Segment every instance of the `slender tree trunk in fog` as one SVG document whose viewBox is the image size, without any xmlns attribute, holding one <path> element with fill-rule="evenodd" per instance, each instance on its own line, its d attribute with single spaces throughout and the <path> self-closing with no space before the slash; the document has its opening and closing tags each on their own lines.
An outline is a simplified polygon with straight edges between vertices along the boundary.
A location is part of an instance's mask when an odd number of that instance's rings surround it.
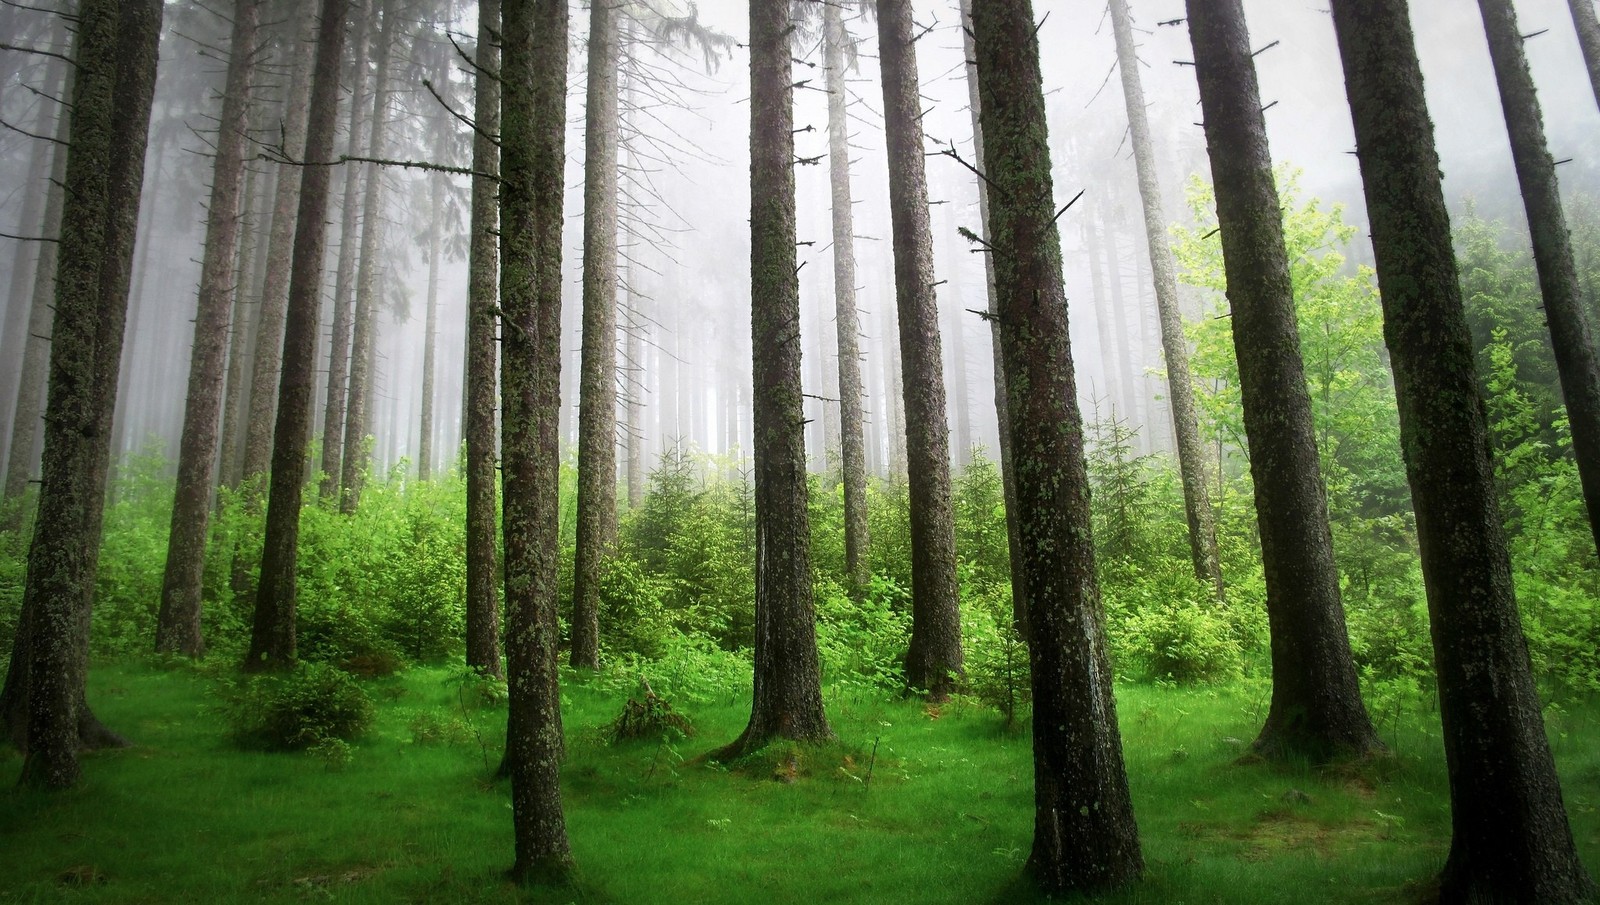
<svg viewBox="0 0 1600 905">
<path fill-rule="evenodd" d="M 792 81 L 790 47 L 792 24 L 789 0 L 750 0 L 752 317 L 756 538 L 756 575 L 754 679 L 751 721 L 738 739 L 712 756 L 724 762 L 760 749 L 775 737 L 818 742 L 832 737 L 823 709 L 813 607 L 803 405 L 796 240 Z"/>
<path fill-rule="evenodd" d="M 383 180 L 380 168 L 369 163 L 364 189 L 360 253 L 356 279 L 348 395 L 346 399 L 341 470 L 340 512 L 351 515 L 358 507 L 370 456 L 367 441 L 371 419 L 370 409 L 376 373 L 375 356 L 379 298 L 377 269 L 382 235 Z M 387 115 L 392 86 L 389 70 L 398 17 L 397 0 L 383 0 L 383 20 L 374 57 L 374 92 L 367 155 L 379 159 L 386 153 Z"/>
<path fill-rule="evenodd" d="M 1002 349 L 1002 333 L 998 316 L 993 255 L 983 254 L 993 360 L 994 388 L 1000 462 L 1007 526 L 1014 626 L 1023 637 L 1027 637 L 1027 613 L 1025 575 L 1020 567 L 1021 555 L 1015 475 L 1012 462 L 1009 407 Z M 976 66 L 976 52 L 971 25 L 973 0 L 959 0 L 966 65 L 969 108 L 973 133 L 975 166 L 982 167 L 986 158 L 981 114 L 982 102 Z M 990 204 L 988 184 L 980 178 L 977 182 L 978 202 L 981 223 L 978 228 L 987 240 Z"/>
<path fill-rule="evenodd" d="M 466 519 L 467 596 L 466 605 L 466 658 L 468 666 L 485 675 L 503 677 L 500 640 L 499 570 L 496 537 L 498 435 L 496 421 L 498 370 L 497 308 L 499 271 L 498 194 L 499 149 L 493 138 L 500 133 L 500 0 L 480 0 L 475 81 L 473 166 L 469 264 L 465 423 L 467 512 Z"/>
<path fill-rule="evenodd" d="M 574 667 L 598 668 L 598 617 L 602 566 L 615 542 L 617 530 L 616 491 L 617 264 L 618 148 L 620 129 L 618 83 L 620 10 L 604 2 L 591 3 L 586 123 L 581 384 L 580 388 L 576 550 L 570 663 Z"/>
<path fill-rule="evenodd" d="M 244 429 L 243 420 L 246 389 L 243 385 L 246 351 L 250 348 L 255 319 L 250 313 L 259 303 L 258 263 L 262 245 L 258 231 L 260 199 L 265 175 L 259 170 L 246 166 L 239 233 L 238 252 L 224 387 L 222 422 L 217 483 L 219 487 L 235 488 L 240 481 L 239 458 Z"/>
<path fill-rule="evenodd" d="M 1453 844 L 1441 878 L 1441 903 L 1493 902 L 1572 903 L 1591 900 L 1597 890 L 1578 858 L 1548 743 L 1517 608 L 1470 332 L 1466 321 L 1439 168 L 1409 16 L 1403 0 L 1333 0 L 1332 9 L 1344 67 L 1372 230 L 1405 455 L 1429 604 L 1452 805 Z"/>
<path fill-rule="evenodd" d="M 1597 104 L 1600 104 L 1600 17 L 1596 17 L 1595 0 L 1568 0 L 1586 66 L 1595 95 Z"/>
<path fill-rule="evenodd" d="M 561 801 L 559 766 L 563 749 L 557 680 L 559 539 L 558 534 L 558 438 L 561 347 L 560 324 L 568 10 L 566 0 L 506 0 L 504 6 L 501 222 L 501 296 L 505 319 L 503 381 L 504 403 L 503 495 L 508 671 L 510 701 L 506 759 L 511 779 L 516 855 L 511 877 L 522 884 L 565 880 L 572 866 Z"/>
<path fill-rule="evenodd" d="M 848 141 L 847 93 L 844 50 L 849 41 L 840 4 L 824 4 L 824 42 L 826 85 L 829 97 L 829 155 L 832 219 L 835 315 L 838 367 L 846 571 L 854 593 L 863 594 L 869 583 L 867 496 L 867 472 L 865 460 L 859 314 L 857 304 L 853 206 Z"/>
<path fill-rule="evenodd" d="M 303 171 L 303 167 L 278 166 L 276 184 L 250 380 L 250 395 L 246 428 L 243 480 L 247 482 L 266 474 L 271 465 L 275 446 L 273 434 L 278 387 L 285 346 L 285 325 Z M 304 160 L 311 91 L 310 75 L 318 40 L 313 30 L 318 20 L 310 0 L 301 0 L 296 9 L 302 18 L 293 59 L 293 72 L 282 116 L 282 136 L 286 155 Z M 250 503 L 258 509 L 266 488 L 258 486 L 251 489 Z"/>
<path fill-rule="evenodd" d="M 980 0 L 973 15 L 985 148 L 984 169 L 993 188 L 989 223 L 1008 396 L 1022 554 L 1012 570 L 1026 573 L 1033 696 L 1035 827 L 1028 871 L 1050 893 L 1110 888 L 1132 882 L 1142 874 L 1143 860 L 1125 772 L 1095 567 L 1082 422 L 1077 402 L 1036 29 L 1031 0 Z"/>
<path fill-rule="evenodd" d="M 422 397 L 420 401 L 420 427 L 418 457 L 418 478 L 423 481 L 431 481 L 434 455 L 434 408 L 437 334 L 438 328 L 438 300 L 442 245 L 443 190 L 445 177 L 436 174 L 430 177 L 430 210 L 432 214 L 428 244 L 428 274 L 422 383 Z M 441 145 L 436 149 L 437 159 L 446 160 L 447 149 Z"/>
<path fill-rule="evenodd" d="M 1320 762 L 1341 754 L 1361 754 L 1382 749 L 1363 704 L 1344 619 L 1299 337 L 1281 215 L 1242 0 L 1188 0 L 1188 12 L 1216 197 L 1261 542 L 1271 640 L 1273 696 L 1266 722 L 1253 747 L 1268 757 L 1303 757 Z"/>
<path fill-rule="evenodd" d="M 880 340 L 884 345 L 887 353 L 884 357 L 884 402 L 887 409 L 888 449 L 888 474 L 891 480 L 896 480 L 906 474 L 907 461 L 905 419 L 902 407 L 903 403 L 901 355 L 895 311 L 892 306 L 886 305 L 880 309 L 882 330 Z"/>
<path fill-rule="evenodd" d="M 1215 527 L 1206 484 L 1205 458 L 1195 409 L 1188 346 L 1180 311 L 1174 260 L 1168 238 L 1160 187 L 1127 0 L 1109 0 L 1138 177 L 1157 304 L 1162 345 L 1167 372 L 1168 398 L 1171 408 L 1189 532 L 1191 558 L 1196 577 L 1211 584 L 1220 599 L 1223 588 L 1216 547 Z"/>
<path fill-rule="evenodd" d="M 326 504 L 334 503 L 338 494 L 344 450 L 344 433 L 350 364 L 353 294 L 358 249 L 360 200 L 364 174 L 370 175 L 365 165 L 351 163 L 343 167 L 340 244 L 336 267 L 327 380 L 323 413 L 323 439 L 319 498 Z M 368 35 L 378 6 L 374 5 L 357 17 L 352 35 L 355 59 L 349 131 L 346 139 L 347 157 L 363 156 L 361 118 L 367 107 L 367 73 L 371 43 Z"/>
<path fill-rule="evenodd" d="M 920 89 L 910 0 L 879 0 L 878 17 L 899 329 L 905 363 L 904 388 L 912 557 L 912 630 L 906 661 L 906 679 L 911 688 L 926 690 L 934 700 L 945 698 L 963 673 L 960 620 L 950 476 L 949 436 L 928 201 Z"/>
<path fill-rule="evenodd" d="M 93 598 L 118 370 L 128 297 L 163 8 L 161 0 L 84 0 L 77 12 L 73 120 L 67 160 L 50 363 L 50 391 L 45 417 L 45 448 L 38 514 L 24 589 L 26 633 L 17 635 L 16 647 L 26 647 L 26 667 L 16 686 L 26 690 L 27 725 L 22 777 L 24 785 L 55 788 L 73 787 L 80 776 L 79 752 L 84 743 L 85 692 L 90 608 Z"/>
<path fill-rule="evenodd" d="M 156 628 L 155 651 L 198 658 L 205 650 L 201 631 L 202 581 L 216 458 L 230 312 L 235 285 L 244 162 L 249 121 L 249 82 L 253 70 L 260 0 L 239 0 L 234 4 L 228 64 L 217 141 L 194 329 L 194 337 L 166 564 Z"/>
<path fill-rule="evenodd" d="M 1513 158 L 1528 220 L 1536 267 L 1571 431 L 1573 448 L 1596 545 L 1600 550 L 1600 366 L 1583 291 L 1580 286 L 1561 199 L 1554 160 L 1548 150 L 1539 102 L 1528 66 L 1514 8 L 1510 0 L 1479 0 L 1513 153 Z"/>
<path fill-rule="evenodd" d="M 1104 230 L 1103 245 L 1105 260 L 1105 277 L 1115 337 L 1115 359 L 1118 371 L 1117 387 L 1120 400 L 1120 416 L 1141 428 L 1140 435 L 1147 433 L 1147 421 L 1142 410 L 1134 351 L 1133 337 L 1128 325 L 1128 307 L 1125 298 L 1121 255 L 1117 234 L 1120 217 L 1103 206 L 1096 206 Z"/>
<path fill-rule="evenodd" d="M 296 655 L 296 589 L 297 545 L 305 468 L 311 431 L 311 414 L 329 190 L 338 108 L 340 64 L 349 0 L 322 0 L 306 142 L 292 259 L 264 544 L 250 647 L 244 666 L 247 671 L 282 669 L 292 664 Z"/>
<path fill-rule="evenodd" d="M 625 387 L 627 496 L 630 510 L 638 509 L 644 502 L 644 481 L 643 450 L 644 446 L 642 400 L 644 389 L 643 351 L 640 333 L 645 327 L 637 311 L 638 300 L 625 277 L 623 281 L 623 291 L 628 304 L 623 307 L 629 317 L 623 327 L 625 336 L 624 343 L 623 383 Z M 624 237 L 631 237 L 631 232 L 625 230 Z"/>
</svg>

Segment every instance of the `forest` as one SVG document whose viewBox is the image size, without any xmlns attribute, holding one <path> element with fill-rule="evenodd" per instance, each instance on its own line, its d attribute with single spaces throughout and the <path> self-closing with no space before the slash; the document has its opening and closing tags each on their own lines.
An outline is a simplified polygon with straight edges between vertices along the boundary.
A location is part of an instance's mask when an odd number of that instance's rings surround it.
<svg viewBox="0 0 1600 905">
<path fill-rule="evenodd" d="M 1588 0 L 826 0 L 0 0 L 0 775 L 0 902 L 337 901 L 696 903 L 1600 903 L 1600 165 L 1600 15 Z"/>
</svg>

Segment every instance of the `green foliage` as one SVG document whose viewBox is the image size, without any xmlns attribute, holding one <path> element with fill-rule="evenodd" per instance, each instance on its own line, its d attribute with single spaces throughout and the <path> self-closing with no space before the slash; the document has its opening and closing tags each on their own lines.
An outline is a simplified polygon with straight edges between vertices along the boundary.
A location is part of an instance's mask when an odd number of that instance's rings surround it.
<svg viewBox="0 0 1600 905">
<path fill-rule="evenodd" d="M 888 578 L 874 575 L 864 597 L 853 599 L 834 577 L 820 578 L 814 585 L 814 602 L 817 620 L 817 641 L 824 682 L 834 688 L 864 696 L 875 696 L 888 691 L 901 691 L 905 686 L 903 663 L 910 635 L 909 593 Z"/>
<path fill-rule="evenodd" d="M 962 615 L 968 691 L 976 699 L 999 712 L 1008 728 L 1025 715 L 1030 704 L 1032 691 L 1028 647 L 1016 630 L 1013 617 L 1010 586 L 1006 585 L 987 585 L 963 601 Z"/>
<path fill-rule="evenodd" d="M 953 477 L 952 498 L 956 545 L 961 564 L 971 579 L 987 584 L 1010 583 L 1009 541 L 1002 476 L 997 463 L 988 459 L 980 446 L 972 450 L 971 462 Z"/>
<path fill-rule="evenodd" d="M 1262 636 L 1259 625 L 1246 615 L 1254 610 L 1235 600 L 1227 607 L 1216 602 L 1209 585 L 1194 577 L 1187 561 L 1166 559 L 1148 568 L 1129 561 L 1103 590 L 1109 624 L 1108 631 L 1119 674 L 1133 674 L 1149 679 L 1185 684 L 1235 679 L 1244 672 L 1246 650 L 1257 646 Z"/>
<path fill-rule="evenodd" d="M 233 739 L 243 746 L 271 750 L 298 750 L 325 747 L 328 753 L 337 753 L 338 745 L 328 745 L 329 741 L 348 742 L 357 739 L 372 725 L 375 705 L 352 676 L 327 664 L 307 663 L 286 674 L 251 677 L 223 683 L 223 710 Z"/>
</svg>

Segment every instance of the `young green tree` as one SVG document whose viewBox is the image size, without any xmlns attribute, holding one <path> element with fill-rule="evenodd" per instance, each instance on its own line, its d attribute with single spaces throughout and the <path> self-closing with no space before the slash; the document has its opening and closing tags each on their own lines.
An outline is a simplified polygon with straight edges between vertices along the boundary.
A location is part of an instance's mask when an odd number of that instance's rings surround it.
<svg viewBox="0 0 1600 905">
<path fill-rule="evenodd" d="M 1028 870 L 1047 892 L 1091 891 L 1129 884 L 1142 874 L 1143 861 L 1124 765 L 1095 566 L 1082 421 L 1077 402 L 1036 29 L 1031 0 L 982 0 L 972 10 L 985 146 L 984 169 L 991 188 L 989 233 L 1008 393 L 1022 558 L 1011 567 L 1024 573 L 1027 589 L 1033 704 L 1035 824 Z"/>
</svg>

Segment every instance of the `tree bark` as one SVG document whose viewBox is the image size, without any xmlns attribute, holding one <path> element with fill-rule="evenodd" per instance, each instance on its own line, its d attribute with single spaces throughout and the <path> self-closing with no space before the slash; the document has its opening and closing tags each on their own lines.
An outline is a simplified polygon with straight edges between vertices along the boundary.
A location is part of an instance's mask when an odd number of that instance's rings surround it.
<svg viewBox="0 0 1600 905">
<path fill-rule="evenodd" d="M 1189 533 L 1191 558 L 1196 578 L 1211 584 L 1220 599 L 1224 591 L 1216 547 L 1215 526 L 1207 489 L 1204 452 L 1195 409 L 1188 345 L 1178 301 L 1175 263 L 1168 239 L 1159 181 L 1127 0 L 1111 0 L 1110 8 L 1140 190 L 1159 319 L 1160 335 L 1167 371 L 1168 398 L 1171 409 Z"/>
<path fill-rule="evenodd" d="M 264 250 L 259 230 L 261 211 L 259 201 L 265 191 L 263 184 L 267 176 L 258 169 L 247 166 L 242 204 L 238 253 L 224 388 L 222 423 L 217 481 L 220 487 L 236 488 L 242 479 L 240 455 L 244 430 L 244 407 L 247 396 L 244 366 L 247 352 L 252 346 L 256 319 L 250 312 L 259 305 L 260 265 Z"/>
<path fill-rule="evenodd" d="M 1382 749 L 1363 704 L 1346 628 L 1300 346 L 1283 227 L 1253 60 L 1241 0 L 1189 0 L 1188 13 L 1217 200 L 1218 212 L 1265 573 L 1273 675 L 1273 702 L 1254 749 L 1267 757 L 1302 757 L 1321 762 L 1340 755 L 1360 755 Z"/>
<path fill-rule="evenodd" d="M 1012 464 L 1009 407 L 996 293 L 993 255 L 983 253 L 993 361 L 994 389 L 1002 483 L 1006 513 L 1014 627 L 1022 638 L 1027 638 L 1027 601 L 1025 575 L 1019 564 L 1021 560 L 1020 536 L 1017 513 L 1016 478 Z M 971 25 L 973 0 L 960 0 L 964 52 L 967 63 L 967 87 L 974 146 L 974 165 L 982 167 L 986 158 L 981 112 L 982 102 L 976 67 L 976 52 Z M 987 241 L 990 204 L 989 185 L 982 179 L 977 179 L 977 187 L 981 229 Z"/>
<path fill-rule="evenodd" d="M 1600 105 L 1600 19 L 1596 13 L 1593 0 L 1568 0 L 1586 66 L 1596 99 L 1597 105 Z"/>
<path fill-rule="evenodd" d="M 297 214 L 286 317 L 265 535 L 251 641 L 244 667 L 249 672 L 290 667 L 296 656 L 296 591 L 297 545 L 305 469 L 312 422 L 311 411 L 326 236 L 326 217 L 338 107 L 340 65 L 349 0 L 322 0 L 310 99 L 308 127 Z"/>
<path fill-rule="evenodd" d="M 1479 0 L 1511 144 L 1512 154 L 1528 220 L 1543 302 L 1571 431 L 1574 452 L 1596 546 L 1600 550 L 1600 356 L 1596 352 L 1586 300 L 1579 283 L 1553 158 L 1548 150 L 1540 105 L 1528 66 L 1514 8 L 1509 0 Z"/>
<path fill-rule="evenodd" d="M 438 301 L 443 233 L 441 223 L 444 212 L 443 198 L 444 176 L 437 174 L 430 176 L 430 208 L 432 221 L 430 225 L 428 245 L 428 277 L 427 290 L 418 456 L 418 478 L 422 481 L 431 481 L 434 455 L 435 413 L 434 403 L 436 392 L 435 380 L 438 321 Z M 444 141 L 440 141 L 435 149 L 439 160 L 445 160 L 448 152 Z M 443 79 L 449 79 L 446 71 Z"/>
<path fill-rule="evenodd" d="M 789 0 L 754 0 L 750 3 L 752 320 L 756 534 L 756 573 L 754 683 L 751 719 L 741 736 L 713 757 L 728 761 L 763 748 L 774 737 L 813 742 L 833 738 L 823 710 L 813 607 L 799 318 L 799 283 L 797 274 L 791 52 L 792 23 Z"/>
<path fill-rule="evenodd" d="M 155 651 L 197 658 L 205 652 L 202 631 L 202 577 L 213 488 L 230 316 L 235 285 L 245 150 L 249 125 L 249 81 L 253 70 L 260 0 L 239 0 L 234 4 L 230 47 L 217 142 L 196 313 L 189 379 L 167 556 L 156 628 Z"/>
<path fill-rule="evenodd" d="M 829 97 L 829 150 L 834 276 L 835 328 L 837 344 L 846 570 L 854 594 L 864 594 L 871 579 L 868 553 L 867 472 L 864 447 L 863 408 L 864 390 L 862 380 L 853 208 L 849 153 L 845 46 L 850 43 L 840 4 L 828 3 L 824 5 L 824 40 L 826 87 Z"/>
<path fill-rule="evenodd" d="M 1402 444 L 1416 517 L 1423 573 L 1427 590 L 1452 806 L 1452 845 L 1441 879 L 1441 903 L 1509 902 L 1570 903 L 1591 901 L 1597 891 L 1575 849 L 1521 629 L 1487 435 L 1485 405 L 1474 368 L 1475 354 L 1464 310 L 1435 145 L 1409 16 L 1403 0 L 1333 0 L 1332 7 L 1355 129 L 1384 309 L 1385 335 L 1395 379 Z"/>
<path fill-rule="evenodd" d="M 71 139 L 67 156 L 50 363 L 50 393 L 45 416 L 45 448 L 39 507 L 23 596 L 32 604 L 27 633 L 27 731 L 22 783 L 39 787 L 66 788 L 79 780 L 80 723 L 87 668 L 89 614 L 97 565 L 111 430 L 156 69 L 163 5 L 159 0 L 85 0 L 78 9 Z"/>
<path fill-rule="evenodd" d="M 609 557 L 617 535 L 616 452 L 618 143 L 620 135 L 618 77 L 621 10 L 601 1 L 590 4 L 586 125 L 581 383 L 580 387 L 576 551 L 570 662 L 573 667 L 597 668 L 599 664 L 599 587 L 604 561 Z"/>
<path fill-rule="evenodd" d="M 949 436 L 927 187 L 921 101 L 910 0 L 879 0 L 878 17 L 899 329 L 905 366 L 903 384 L 905 412 L 912 560 L 912 630 L 906 661 L 906 681 L 911 688 L 925 690 L 935 701 L 947 697 L 963 673 L 960 620 L 950 476 Z"/>
<path fill-rule="evenodd" d="M 370 458 L 367 442 L 371 427 L 371 399 L 375 382 L 374 354 L 376 345 L 378 296 L 377 284 L 382 227 L 383 180 L 380 168 L 368 163 L 362 214 L 361 245 L 356 280 L 348 396 L 346 400 L 341 469 L 340 511 L 348 515 L 357 510 Z M 367 144 L 368 157 L 381 158 L 386 153 L 387 113 L 392 87 L 389 71 L 396 28 L 399 18 L 396 0 L 384 0 L 383 18 L 374 59 L 374 84 L 372 116 Z"/>
<path fill-rule="evenodd" d="M 568 11 L 566 0 L 506 0 L 504 5 L 501 227 L 501 295 L 505 321 L 503 380 L 505 437 L 503 451 L 504 535 L 510 708 L 507 743 L 516 847 L 512 878 L 522 884 L 564 881 L 573 867 L 562 808 L 559 769 L 563 748 L 557 678 L 559 540 L 558 536 L 560 329 Z"/>
<path fill-rule="evenodd" d="M 973 19 L 985 146 L 984 168 L 992 189 L 989 225 L 1008 397 L 1022 555 L 1012 568 L 1027 575 L 1036 813 L 1028 871 L 1048 893 L 1104 889 L 1131 883 L 1142 874 L 1143 860 L 1127 784 L 1096 575 L 1082 422 L 1077 402 L 1036 29 L 1031 0 L 987 0 L 975 5 Z"/>
<path fill-rule="evenodd" d="M 498 195 L 499 149 L 494 139 L 500 132 L 500 0 L 480 0 L 476 58 L 474 117 L 478 127 L 473 139 L 472 205 L 470 230 L 465 421 L 467 511 L 466 532 L 467 546 L 466 657 L 468 666 L 488 676 L 503 677 L 498 556 L 496 540 L 498 430 L 496 423 L 498 368 L 497 320 L 499 267 L 498 240 Z"/>
<path fill-rule="evenodd" d="M 641 300 L 632 291 L 626 276 L 623 281 L 623 292 L 627 302 L 623 309 L 629 316 L 623 326 L 624 338 L 624 362 L 622 370 L 622 380 L 627 389 L 625 401 L 626 423 L 625 435 L 628 506 L 630 510 L 636 510 L 644 504 L 644 471 L 643 399 L 645 374 L 643 364 L 643 345 L 640 334 L 645 325 L 636 308 Z M 631 230 L 624 228 L 624 248 L 631 244 Z"/>
</svg>

